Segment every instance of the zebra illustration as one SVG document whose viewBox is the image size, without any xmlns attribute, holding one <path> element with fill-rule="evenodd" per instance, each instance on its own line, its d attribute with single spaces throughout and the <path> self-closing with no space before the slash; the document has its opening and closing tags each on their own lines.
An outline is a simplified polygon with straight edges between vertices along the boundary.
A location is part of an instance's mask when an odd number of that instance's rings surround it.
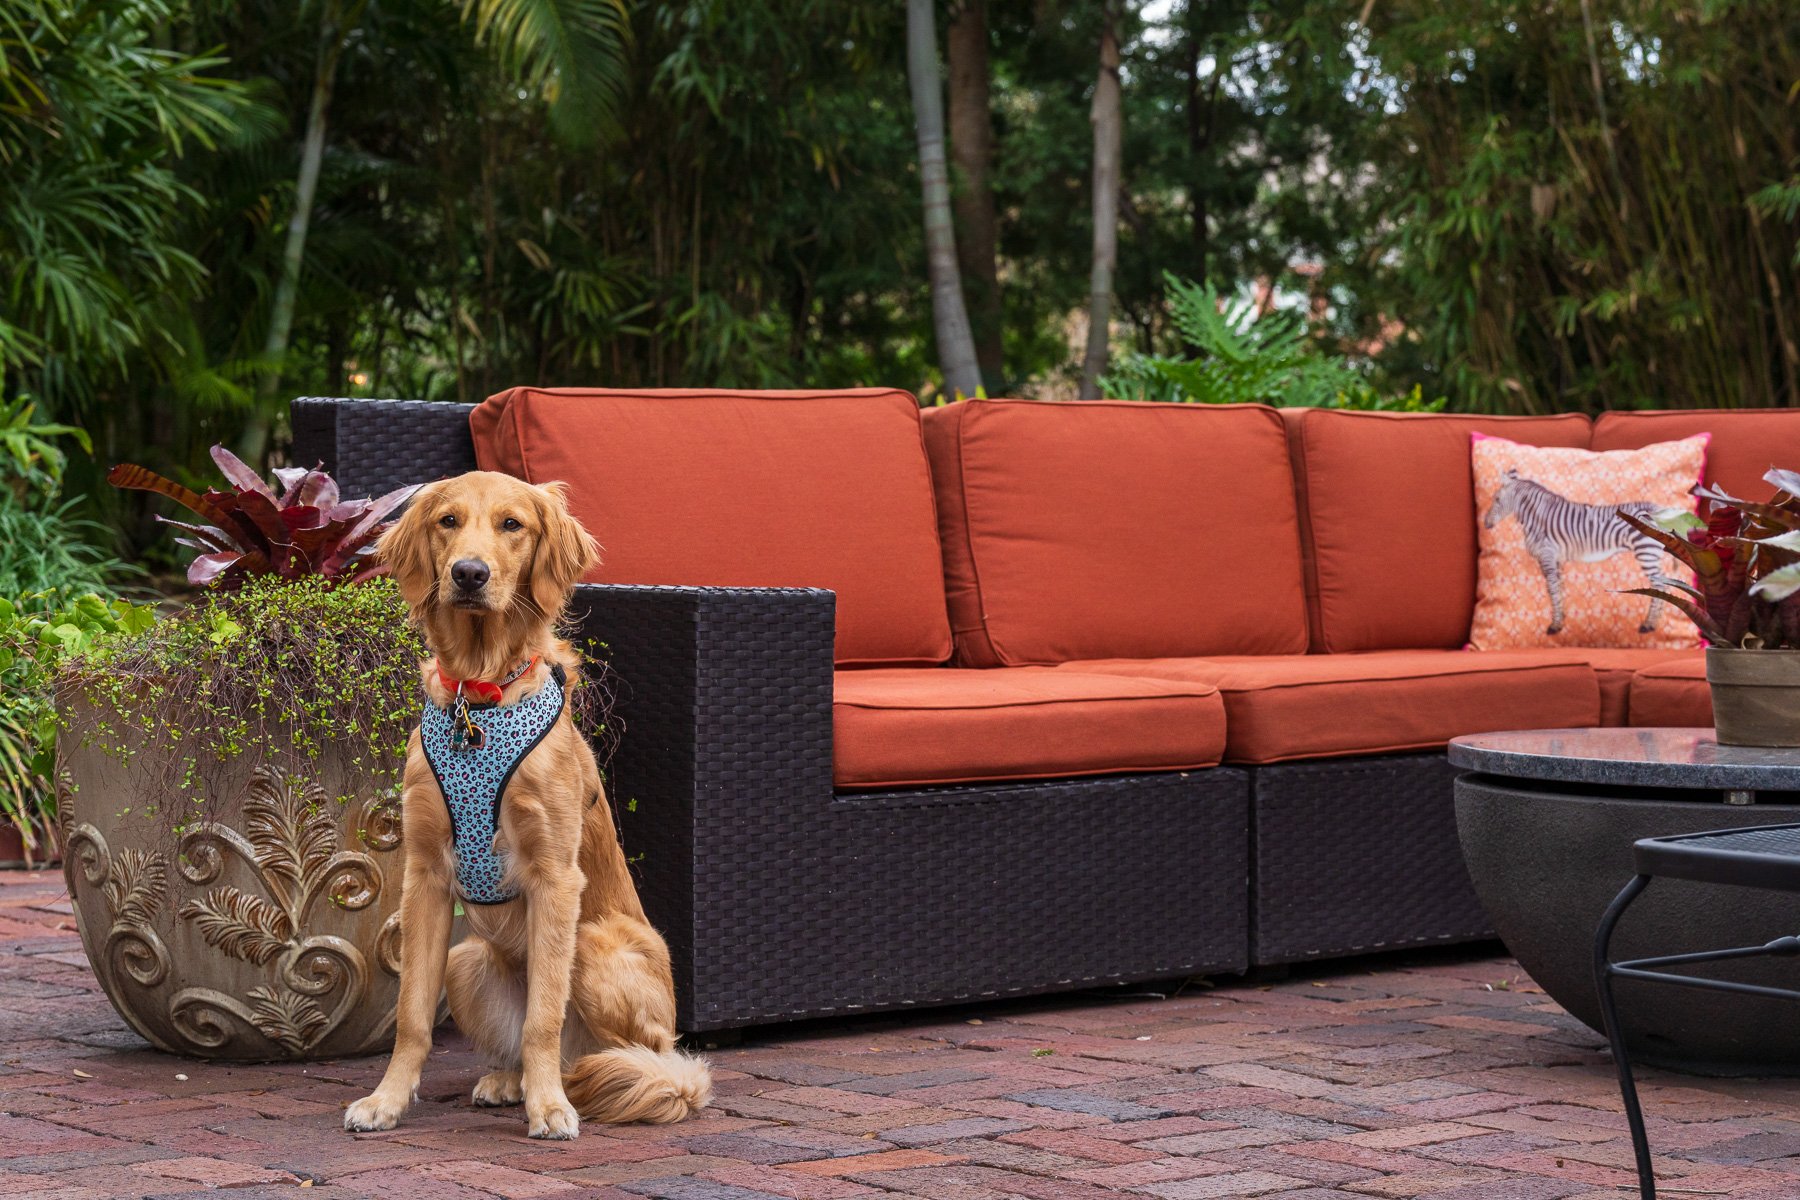
<svg viewBox="0 0 1800 1200">
<path fill-rule="evenodd" d="M 1542 569 L 1553 613 L 1547 634 L 1560 634 L 1564 624 L 1564 562 L 1600 562 L 1622 552 L 1631 552 L 1652 587 L 1672 583 L 1663 573 L 1664 552 L 1654 539 L 1617 519 L 1621 511 L 1646 519 L 1660 508 L 1644 500 L 1618 504 L 1589 504 L 1572 501 L 1509 468 L 1483 522 L 1490 530 L 1509 515 L 1518 517 L 1526 548 Z M 1657 628 L 1665 602 L 1652 597 L 1639 633 L 1651 633 Z"/>
</svg>

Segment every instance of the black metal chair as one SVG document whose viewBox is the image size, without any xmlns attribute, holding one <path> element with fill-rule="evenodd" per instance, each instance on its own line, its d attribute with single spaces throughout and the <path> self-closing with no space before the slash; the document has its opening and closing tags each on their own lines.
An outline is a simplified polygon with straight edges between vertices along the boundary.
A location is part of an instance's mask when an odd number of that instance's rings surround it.
<svg viewBox="0 0 1800 1200">
<path fill-rule="evenodd" d="M 1606 910 L 1596 934 L 1596 979 L 1604 1024 L 1614 1057 L 1635 1154 L 1642 1198 L 1655 1200 L 1655 1180 L 1643 1115 L 1613 993 L 1613 981 L 1621 977 L 1710 990 L 1800 1000 L 1800 991 L 1689 975 L 1667 970 L 1693 964 L 1769 956 L 1800 956 L 1800 937 L 1788 936 L 1760 945 L 1611 962 L 1608 955 L 1611 938 L 1622 915 L 1656 877 L 1800 893 L 1800 825 L 1791 824 L 1722 830 L 1638 840 L 1633 847 L 1637 873 Z"/>
</svg>

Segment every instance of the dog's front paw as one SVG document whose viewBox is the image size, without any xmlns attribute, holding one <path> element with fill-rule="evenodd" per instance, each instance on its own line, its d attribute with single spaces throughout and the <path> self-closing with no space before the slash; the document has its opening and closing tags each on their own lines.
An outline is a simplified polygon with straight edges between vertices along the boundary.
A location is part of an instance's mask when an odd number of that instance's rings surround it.
<svg viewBox="0 0 1800 1200">
<path fill-rule="evenodd" d="M 527 1104 L 529 1120 L 528 1132 L 531 1139 L 568 1140 L 577 1138 L 579 1130 L 579 1117 L 566 1098 L 559 1095 L 548 1103 L 531 1103 Z"/>
<path fill-rule="evenodd" d="M 474 1087 L 471 1100 L 477 1107 L 500 1107 L 517 1105 L 524 1101 L 520 1073 L 516 1071 L 493 1071 L 481 1078 Z"/>
<path fill-rule="evenodd" d="M 354 1132 L 372 1132 L 393 1129 L 397 1124 L 404 1108 L 404 1104 L 395 1104 L 378 1092 L 349 1105 L 344 1118 L 344 1129 Z"/>
</svg>

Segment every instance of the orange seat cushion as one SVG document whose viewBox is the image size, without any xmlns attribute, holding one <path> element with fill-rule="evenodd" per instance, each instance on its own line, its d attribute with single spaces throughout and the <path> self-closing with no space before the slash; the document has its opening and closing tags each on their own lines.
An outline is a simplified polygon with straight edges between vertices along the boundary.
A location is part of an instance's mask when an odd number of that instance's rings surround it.
<svg viewBox="0 0 1800 1200">
<path fill-rule="evenodd" d="M 835 780 L 847 789 L 1189 769 L 1218 764 L 1225 740 L 1225 716 L 1217 688 L 1201 683 L 1087 674 L 1042 667 L 983 669 L 854 669 L 836 673 L 833 723 Z"/>
<path fill-rule="evenodd" d="M 1630 698 L 1633 679 L 1646 668 L 1703 661 L 1703 651 L 1698 648 L 1672 649 L 1620 648 L 1570 648 L 1529 652 L 1539 658 L 1547 656 L 1563 661 L 1584 663 L 1594 670 L 1600 688 L 1601 710 L 1600 725 L 1619 726 L 1637 722 L 1631 721 Z"/>
<path fill-rule="evenodd" d="M 1479 432 L 1530 445 L 1587 447 L 1590 422 L 1579 413 L 1545 417 L 1483 417 L 1448 414 L 1410 414 L 1311 409 L 1286 413 L 1296 472 L 1300 475 L 1313 602 L 1314 649 L 1337 653 L 1408 648 L 1460 648 L 1467 643 L 1475 601 L 1477 565 L 1476 518 L 1469 434 Z"/>
<path fill-rule="evenodd" d="M 945 579 L 960 665 L 1021 666 L 1087 658 L 1302 652 L 1307 643 L 1297 512 L 1281 418 L 1270 408 L 1125 402 L 1051 402 L 974 400 L 927 411 L 925 421 L 945 550 Z"/>
<path fill-rule="evenodd" d="M 472 412 L 470 422 L 478 463 L 535 482 L 566 481 L 571 509 L 603 546 L 603 560 L 587 582 L 635 584 L 826 588 L 836 592 L 836 656 L 839 663 L 930 664 L 947 660 L 951 647 L 932 491 L 916 402 L 903 390 L 864 389 L 824 392 L 765 392 L 516 388 L 489 398 Z"/>
<path fill-rule="evenodd" d="M 1717 410 L 1682 410 L 1604 413 L 1595 419 L 1591 448 L 1597 450 L 1633 449 L 1710 432 L 1705 469 L 1705 481 L 1722 486 L 1727 492 L 1748 499 L 1767 499 L 1774 489 L 1761 478 L 1772 466 L 1800 470 L 1800 409 L 1751 409 Z"/>
<path fill-rule="evenodd" d="M 1333 655 L 1089 661 L 1069 664 L 1063 669 L 1215 685 L 1223 695 L 1226 712 L 1226 762 L 1249 764 L 1439 748 L 1461 734 L 1525 728 L 1588 727 L 1600 722 L 1599 683 L 1588 665 L 1562 660 L 1560 651 L 1489 652 L 1412 650 Z"/>
<path fill-rule="evenodd" d="M 1645 667 L 1635 674 L 1630 683 L 1628 704 L 1630 724 L 1636 726 L 1712 727 L 1713 714 L 1703 654 L 1697 653 L 1680 660 Z"/>
</svg>

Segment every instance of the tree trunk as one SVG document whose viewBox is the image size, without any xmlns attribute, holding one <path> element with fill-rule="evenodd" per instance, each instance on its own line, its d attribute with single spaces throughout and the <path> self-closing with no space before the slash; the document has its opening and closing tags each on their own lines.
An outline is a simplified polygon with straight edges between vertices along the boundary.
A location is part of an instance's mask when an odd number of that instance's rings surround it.
<svg viewBox="0 0 1800 1200">
<path fill-rule="evenodd" d="M 267 453 L 273 405 L 281 384 L 282 362 L 289 348 L 298 287 L 325 142 L 327 119 L 335 82 L 336 68 L 344 47 L 342 19 L 337 5 L 327 5 L 321 17 L 318 51 L 294 199 L 264 347 L 264 357 L 269 361 L 258 388 L 259 402 L 250 417 L 240 445 L 240 457 L 259 469 Z"/>
<path fill-rule="evenodd" d="M 965 396 L 974 395 L 980 385 L 980 373 L 963 296 L 950 203 L 948 171 L 945 155 L 943 102 L 935 32 L 934 0 L 907 0 L 907 50 L 908 72 L 917 128 L 927 260 L 932 290 L 933 313 L 938 352 L 947 392 Z"/>
<path fill-rule="evenodd" d="M 1188 0 L 1186 15 L 1187 54 L 1185 115 L 1188 156 L 1187 173 L 1189 182 L 1191 267 L 1190 276 L 1194 282 L 1204 284 L 1208 275 L 1209 241 L 1207 190 L 1209 167 L 1207 153 L 1210 148 L 1220 80 L 1225 72 L 1225 63 L 1215 61 L 1210 88 L 1202 89 L 1200 81 L 1200 66 L 1205 39 L 1202 29 L 1202 0 Z"/>
<path fill-rule="evenodd" d="M 953 196 L 959 258 L 966 291 L 977 360 L 984 385 L 992 395 L 1003 387 L 1003 318 L 997 270 L 997 225 L 992 180 L 993 142 L 991 111 L 987 0 L 963 0 L 954 6 L 947 35 L 950 152 L 959 178 Z"/>
<path fill-rule="evenodd" d="M 1082 399 L 1099 399 L 1099 378 L 1107 369 L 1112 292 L 1117 253 L 1118 203 L 1121 185 L 1122 115 L 1115 0 L 1106 0 L 1104 11 L 1099 53 L 1100 65 L 1091 111 L 1094 141 L 1092 191 L 1093 255 L 1090 285 L 1090 321 L 1080 391 Z"/>
</svg>

